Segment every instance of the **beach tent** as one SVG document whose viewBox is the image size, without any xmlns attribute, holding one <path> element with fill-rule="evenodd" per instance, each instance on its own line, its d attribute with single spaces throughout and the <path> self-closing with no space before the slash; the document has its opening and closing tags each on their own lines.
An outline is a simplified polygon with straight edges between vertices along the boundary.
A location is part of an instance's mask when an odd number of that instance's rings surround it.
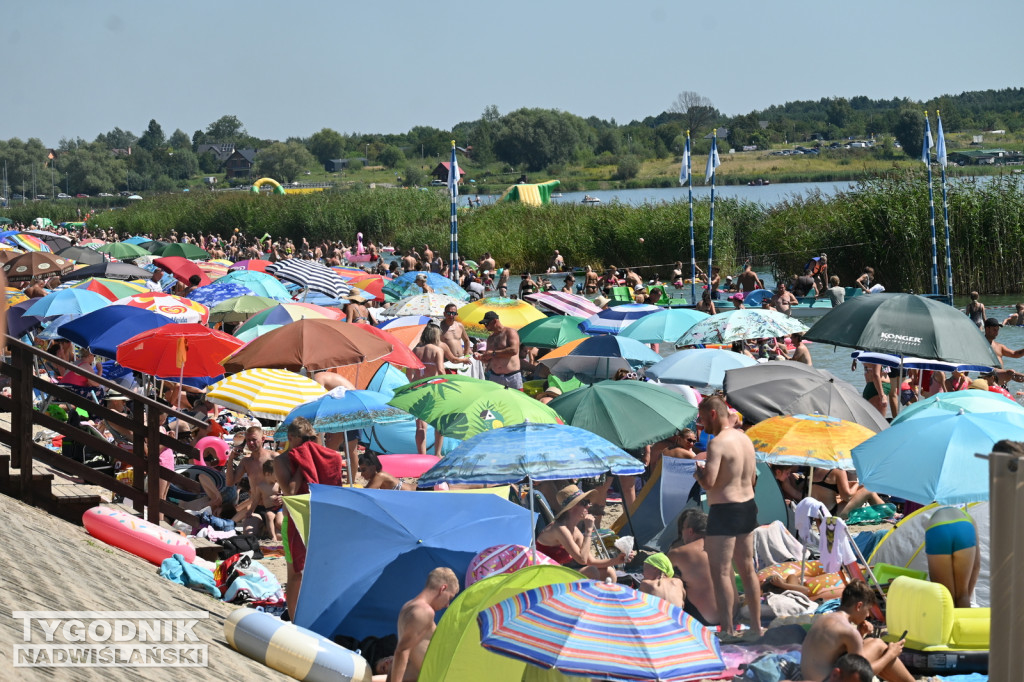
<svg viewBox="0 0 1024 682">
<path fill-rule="evenodd" d="M 560 180 L 551 180 L 546 182 L 533 184 L 518 184 L 510 186 L 499 198 L 497 202 L 504 201 L 517 201 L 525 204 L 537 206 L 550 203 L 551 194 L 557 189 L 560 184 Z"/>
<path fill-rule="evenodd" d="M 421 668 L 420 678 L 437 682 L 460 682 L 464 680 L 481 678 L 481 671 L 485 671 L 488 682 L 519 682 L 524 679 L 568 682 L 569 678 L 556 670 L 544 670 L 521 661 L 491 652 L 481 647 L 477 617 L 478 613 L 510 597 L 528 590 L 547 585 L 574 582 L 583 578 L 582 574 L 563 566 L 541 566 L 525 567 L 513 573 L 495 575 L 475 583 L 458 596 L 442 617 L 432 637 Z M 532 676 L 523 678 L 525 672 L 531 672 Z"/>
<path fill-rule="evenodd" d="M 934 503 L 910 513 L 891 529 L 877 544 L 873 552 L 868 558 L 869 566 L 881 563 L 927 572 L 927 558 L 924 551 L 924 537 L 931 515 L 940 505 Z M 981 558 L 980 572 L 974 595 L 974 602 L 980 607 L 990 607 L 990 507 L 988 502 L 978 502 L 968 505 L 967 510 L 975 522 L 977 528 Z"/>
</svg>

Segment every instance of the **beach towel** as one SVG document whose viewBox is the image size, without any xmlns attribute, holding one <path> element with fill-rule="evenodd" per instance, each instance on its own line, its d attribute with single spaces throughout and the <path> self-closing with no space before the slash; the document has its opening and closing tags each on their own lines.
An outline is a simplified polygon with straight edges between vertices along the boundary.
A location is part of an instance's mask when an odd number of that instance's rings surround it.
<svg viewBox="0 0 1024 682">
<path fill-rule="evenodd" d="M 803 545 L 789 532 L 781 521 L 777 520 L 754 530 L 754 554 L 755 568 L 759 570 L 765 567 L 803 558 Z"/>
<path fill-rule="evenodd" d="M 250 561 L 246 566 L 238 568 L 233 572 L 233 579 L 229 585 L 223 589 L 223 601 L 231 603 L 244 603 L 255 601 L 269 600 L 277 602 L 284 598 L 284 593 L 277 578 L 270 571 L 257 561 Z"/>
<path fill-rule="evenodd" d="M 827 518 L 831 516 L 831 514 L 823 503 L 811 497 L 805 498 L 797 505 L 795 515 L 795 524 L 798 538 L 805 543 L 809 540 L 811 532 L 811 522 L 822 517 Z"/>
<path fill-rule="evenodd" d="M 343 460 L 340 453 L 311 441 L 308 441 L 288 451 L 292 473 L 301 472 L 304 480 L 295 494 L 305 494 L 309 492 L 309 483 L 317 483 L 331 485 L 339 485 L 343 484 L 342 471 Z"/>
<path fill-rule="evenodd" d="M 220 591 L 217 586 L 213 572 L 205 568 L 193 565 L 185 561 L 182 554 L 174 554 L 173 556 L 164 560 L 161 565 L 159 572 L 161 576 L 171 581 L 195 590 L 206 592 L 215 597 L 220 597 Z"/>
<path fill-rule="evenodd" d="M 844 521 L 837 517 L 830 517 L 822 528 L 819 547 L 820 551 L 820 561 L 827 573 L 838 572 L 844 565 L 856 563 L 857 559 L 852 548 L 852 539 Z"/>
</svg>

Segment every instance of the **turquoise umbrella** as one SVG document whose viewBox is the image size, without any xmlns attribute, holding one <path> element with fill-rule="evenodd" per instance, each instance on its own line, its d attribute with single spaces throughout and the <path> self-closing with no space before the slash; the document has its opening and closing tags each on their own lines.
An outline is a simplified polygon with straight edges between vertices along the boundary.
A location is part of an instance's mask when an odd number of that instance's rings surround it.
<svg viewBox="0 0 1024 682">
<path fill-rule="evenodd" d="M 970 414 L 1001 412 L 1020 414 L 1024 414 L 1024 408 L 1017 402 L 997 393 L 980 390 L 964 390 L 953 392 L 943 392 L 904 407 L 896 418 L 891 422 L 892 426 L 911 420 L 945 414 L 963 412 Z"/>
<path fill-rule="evenodd" d="M 49 294 L 37 300 L 27 309 L 26 314 L 39 317 L 53 317 L 70 314 L 86 314 L 106 307 L 112 303 L 109 299 L 91 290 L 80 288 L 67 288 Z"/>
<path fill-rule="evenodd" d="M 270 274 L 251 270 L 236 270 L 229 273 L 219 278 L 218 282 L 224 283 L 231 282 L 247 287 L 256 295 L 286 301 L 292 298 L 288 291 L 282 283 Z"/>
<path fill-rule="evenodd" d="M 334 433 L 367 428 L 375 425 L 414 421 L 414 417 L 405 411 L 387 404 L 388 396 L 375 391 L 363 390 L 347 390 L 343 388 L 335 388 L 322 397 L 294 408 L 281 423 L 275 433 L 275 439 L 282 441 L 286 440 L 288 425 L 297 417 L 307 418 L 318 432 Z"/>
<path fill-rule="evenodd" d="M 681 384 L 698 388 L 705 387 L 720 389 L 724 386 L 725 371 L 759 364 L 754 358 L 727 350 L 711 349 L 686 349 L 675 353 L 647 369 L 645 375 L 649 378 L 664 383 Z"/>
<path fill-rule="evenodd" d="M 807 331 L 807 327 L 797 319 L 785 315 L 776 311 L 755 309 L 737 309 L 710 316 L 694 325 L 675 342 L 677 347 L 713 344 L 728 344 L 736 341 L 761 338 L 774 338 Z"/>
<path fill-rule="evenodd" d="M 673 343 L 697 323 L 709 317 L 707 313 L 691 309 L 674 308 L 662 310 L 640 318 L 619 332 L 620 336 L 644 343 Z"/>
</svg>

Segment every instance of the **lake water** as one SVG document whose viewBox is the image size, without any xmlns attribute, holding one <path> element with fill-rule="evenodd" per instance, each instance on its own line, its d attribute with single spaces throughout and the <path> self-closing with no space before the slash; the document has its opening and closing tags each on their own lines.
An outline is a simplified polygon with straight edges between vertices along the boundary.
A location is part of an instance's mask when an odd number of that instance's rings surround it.
<svg viewBox="0 0 1024 682">
<path fill-rule="evenodd" d="M 836 182 L 784 183 L 760 186 L 729 185 L 715 187 L 715 198 L 733 198 L 768 205 L 774 205 L 785 199 L 797 196 L 804 196 L 814 193 L 830 196 L 853 187 L 855 183 L 847 182 Z M 672 188 L 657 188 L 606 190 L 596 190 L 585 192 L 563 192 L 561 198 L 552 199 L 557 203 L 579 203 L 587 196 L 600 199 L 602 204 L 616 202 L 637 205 L 688 201 L 688 187 L 674 187 Z M 694 184 L 693 189 L 694 200 L 709 199 L 711 192 L 710 185 Z M 597 208 L 601 204 L 593 204 Z"/>
</svg>

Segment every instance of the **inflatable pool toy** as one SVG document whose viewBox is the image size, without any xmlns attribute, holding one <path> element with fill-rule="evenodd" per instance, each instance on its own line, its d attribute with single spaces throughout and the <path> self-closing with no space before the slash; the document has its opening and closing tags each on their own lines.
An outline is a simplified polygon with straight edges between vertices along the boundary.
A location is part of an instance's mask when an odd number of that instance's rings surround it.
<svg viewBox="0 0 1024 682">
<path fill-rule="evenodd" d="M 369 663 L 362 657 L 309 630 L 287 623 L 264 612 L 241 608 L 236 610 L 225 619 L 224 632 L 228 644 L 239 652 L 276 670 L 297 679 L 312 682 L 371 682 L 372 672 Z"/>
<path fill-rule="evenodd" d="M 819 561 L 804 561 L 803 566 L 803 583 L 810 591 L 810 598 L 816 601 L 824 601 L 840 598 L 845 587 L 843 580 L 839 573 L 826 573 L 823 567 Z M 758 580 L 763 582 L 773 576 L 777 576 L 784 581 L 791 576 L 801 576 L 801 562 L 793 561 L 766 567 L 758 571 Z"/>
<path fill-rule="evenodd" d="M 363 236 L 360 231 L 357 235 L 357 247 L 354 253 L 349 249 L 343 252 L 343 257 L 350 262 L 359 263 L 369 262 L 377 260 L 377 256 L 367 251 L 363 245 Z"/>
<path fill-rule="evenodd" d="M 189 540 L 180 534 L 120 510 L 101 506 L 97 506 L 86 511 L 83 515 L 83 525 L 92 536 L 108 544 L 122 549 L 158 565 L 175 554 L 181 554 L 187 562 L 191 563 L 196 558 L 196 550 Z"/>
<path fill-rule="evenodd" d="M 199 474 L 207 474 L 222 494 L 226 488 L 226 479 L 223 473 L 213 468 L 201 465 L 176 465 L 175 472 L 198 482 Z M 192 501 L 204 494 L 202 491 L 196 492 L 187 491 L 172 483 L 169 488 L 168 493 L 168 498 L 179 501 Z"/>
<path fill-rule="evenodd" d="M 438 462 L 440 457 L 432 455 L 406 454 L 387 454 L 378 456 L 383 471 L 398 478 L 418 478 Z"/>
<path fill-rule="evenodd" d="M 230 447 L 223 439 L 213 436 L 207 436 L 198 441 L 195 446 L 199 454 L 195 460 L 196 464 L 205 464 L 204 451 L 209 448 L 215 451 L 217 458 L 218 466 L 223 466 L 226 464 Z"/>
<path fill-rule="evenodd" d="M 467 569 L 465 584 L 467 588 L 474 583 L 494 575 L 505 573 L 511 573 L 528 566 L 539 565 L 547 565 L 558 566 L 558 563 L 540 551 L 536 551 L 536 561 L 534 561 L 534 553 L 530 547 L 514 544 L 506 544 L 490 547 L 483 550 L 472 559 Z"/>
</svg>

